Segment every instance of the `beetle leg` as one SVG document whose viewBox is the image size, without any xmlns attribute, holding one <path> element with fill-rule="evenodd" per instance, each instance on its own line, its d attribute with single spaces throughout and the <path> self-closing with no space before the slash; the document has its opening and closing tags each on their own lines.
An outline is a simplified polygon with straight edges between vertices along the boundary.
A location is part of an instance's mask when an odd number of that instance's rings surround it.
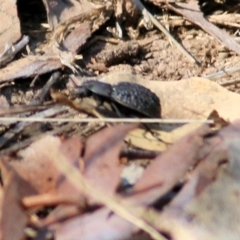
<svg viewBox="0 0 240 240">
<path fill-rule="evenodd" d="M 111 102 L 111 105 L 113 109 L 117 114 L 119 117 L 123 117 L 123 116 L 120 111 L 116 104 L 113 102 Z"/>
<path fill-rule="evenodd" d="M 100 97 L 98 95 L 94 95 L 94 98 L 97 104 L 97 107 L 99 107 L 103 106 L 104 100 Z"/>
</svg>

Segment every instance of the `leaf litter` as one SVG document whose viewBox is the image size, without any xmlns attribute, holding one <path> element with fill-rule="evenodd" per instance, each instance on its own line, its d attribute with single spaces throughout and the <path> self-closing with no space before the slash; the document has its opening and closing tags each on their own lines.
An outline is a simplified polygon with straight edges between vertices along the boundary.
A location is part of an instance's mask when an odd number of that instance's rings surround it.
<svg viewBox="0 0 240 240">
<path fill-rule="evenodd" d="M 35 0 L 30 3 L 3 1 L 0 14 L 6 23 L 0 27 L 1 104 L 0 155 L 1 182 L 0 187 L 0 239 L 110 239 L 239 239 L 238 183 L 239 109 L 238 105 L 239 61 L 238 26 L 238 5 L 234 2 L 205 3 L 193 0 L 184 2 L 149 1 L 145 2 L 124 0 L 118 1 L 45 1 Z M 122 119 L 105 122 L 105 115 L 109 108 L 101 112 L 98 103 L 93 99 L 68 99 L 71 89 L 91 79 L 113 84 L 123 81 L 138 83 L 149 89 L 159 97 L 162 109 L 162 118 L 167 122 L 156 125 L 116 123 Z M 30 14 L 32 6 L 40 6 L 47 11 L 42 14 L 48 22 L 35 23 L 35 18 Z M 89 115 L 100 118 L 98 122 L 90 121 Z M 86 123 L 70 123 L 79 119 Z M 30 22 L 22 20 L 31 15 Z M 56 122 L 48 122 L 49 117 Z M 21 4 L 27 9 L 22 10 Z"/>
</svg>

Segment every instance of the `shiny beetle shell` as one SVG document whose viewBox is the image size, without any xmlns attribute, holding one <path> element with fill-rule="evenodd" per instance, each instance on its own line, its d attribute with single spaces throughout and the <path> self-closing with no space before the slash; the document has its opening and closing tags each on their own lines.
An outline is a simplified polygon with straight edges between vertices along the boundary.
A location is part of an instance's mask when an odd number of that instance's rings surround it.
<svg viewBox="0 0 240 240">
<path fill-rule="evenodd" d="M 83 83 L 80 87 L 75 89 L 72 93 L 76 96 L 83 97 L 94 96 L 99 98 L 103 98 L 103 100 L 113 104 L 119 108 L 120 108 L 120 113 L 124 112 L 127 115 L 138 115 L 144 117 L 158 118 L 161 117 L 161 107 L 159 98 L 150 90 L 138 84 L 127 82 L 121 82 L 116 85 L 112 85 L 94 80 L 90 80 Z M 131 109 L 135 114 L 129 114 Z"/>
<path fill-rule="evenodd" d="M 146 88 L 141 85 L 133 83 L 127 82 L 121 82 L 111 88 L 114 90 L 112 90 L 111 99 L 116 102 L 126 107 L 135 111 L 144 116 L 148 117 L 157 118 L 161 117 L 161 110 L 160 101 L 159 99 L 153 92 Z"/>
</svg>

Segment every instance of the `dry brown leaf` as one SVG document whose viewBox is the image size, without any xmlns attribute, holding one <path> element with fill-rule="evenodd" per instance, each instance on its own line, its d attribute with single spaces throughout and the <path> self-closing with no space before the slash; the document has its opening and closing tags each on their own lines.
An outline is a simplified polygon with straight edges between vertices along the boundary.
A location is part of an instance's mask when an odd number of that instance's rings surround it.
<svg viewBox="0 0 240 240">
<path fill-rule="evenodd" d="M 66 140 L 61 140 L 60 138 L 51 136 L 45 136 L 28 147 L 18 153 L 18 158 L 22 158 L 20 162 L 14 159 L 10 161 L 10 164 L 22 178 L 26 181 L 39 193 L 47 193 L 63 195 L 73 197 L 74 200 L 82 194 L 68 181 L 66 181 L 66 177 L 61 174 L 56 167 L 54 159 L 58 157 L 64 157 L 80 170 L 79 165 L 79 161 L 81 150 L 81 143 L 79 137 L 76 136 Z M 115 127 L 106 129 L 90 137 L 86 144 L 86 148 L 84 156 L 85 166 L 83 173 L 86 178 L 94 185 L 110 194 L 114 193 L 120 181 L 120 176 L 122 169 L 120 165 L 119 158 L 120 151 L 123 143 L 123 139 L 129 130 L 136 126 L 134 125 L 120 125 Z M 51 200 L 47 194 L 46 196 L 42 196 L 43 202 L 46 201 L 51 202 Z M 60 156 L 55 156 L 56 151 Z M 59 199 L 56 196 L 56 201 Z"/>
<path fill-rule="evenodd" d="M 29 184 L 22 179 L 16 173 L 8 164 L 5 160 L 1 160 L 1 170 L 3 174 L 2 178 L 4 182 L 4 188 L 0 190 L 1 219 L 0 223 L 1 227 L 0 226 L 1 238 L 2 240 L 6 240 L 10 239 L 15 240 L 24 239 L 25 235 L 24 231 L 27 224 L 28 217 L 21 203 L 21 198 L 29 194 L 33 194 L 35 192 L 31 188 Z"/>
<path fill-rule="evenodd" d="M 111 195 L 114 194 L 117 187 L 120 183 L 120 176 L 122 171 L 122 167 L 119 160 L 120 151 L 123 146 L 123 140 L 127 133 L 131 130 L 137 126 L 129 124 L 130 125 L 119 125 L 114 127 L 110 127 L 103 130 L 95 134 L 88 139 L 86 143 L 86 151 L 84 157 L 85 169 L 83 174 L 93 186 L 107 194 Z"/>
<path fill-rule="evenodd" d="M 239 136 L 240 130 L 240 121 L 238 120 L 222 130 L 217 134 L 212 137 L 205 140 L 204 147 L 211 148 L 210 152 L 194 171 L 191 176 L 188 182 L 182 190 L 166 209 L 157 221 L 160 230 L 166 231 L 176 240 L 188 239 L 195 240 L 208 240 L 239 239 L 240 233 L 239 229 L 240 213 L 239 203 L 240 189 L 239 185 L 240 177 L 240 147 L 240 140 Z"/>
<path fill-rule="evenodd" d="M 122 166 L 120 165 L 119 156 L 121 148 L 123 144 L 123 140 L 128 131 L 135 127 L 135 125 L 119 125 L 111 128 L 107 128 L 93 135 L 87 140 L 85 148 L 85 153 L 83 158 L 84 164 L 84 168 L 82 172 L 83 176 L 91 183 L 93 187 L 102 191 L 107 195 L 111 195 L 115 194 L 116 189 L 120 181 L 120 175 L 122 170 Z M 80 191 L 75 188 L 68 180 L 64 181 L 61 179 L 62 183 L 57 192 L 60 194 L 68 195 L 75 199 L 83 197 L 87 195 L 84 190 Z M 91 197 L 87 200 L 91 201 Z M 65 176 L 61 178 L 66 178 L 68 178 Z M 80 205 L 80 199 L 79 202 Z"/>
<path fill-rule="evenodd" d="M 136 125 L 120 125 L 107 128 L 93 135 L 87 140 L 85 148 L 83 174 L 86 179 L 96 188 L 101 190 L 107 195 L 111 195 L 115 194 L 116 189 L 120 181 L 120 175 L 122 171 L 122 167 L 119 160 L 119 155 L 123 144 L 123 140 L 128 131 L 132 129 Z M 79 192 L 79 190 L 75 188 L 73 192 L 74 186 L 68 181 L 64 181 L 61 185 L 58 193 L 63 195 L 59 197 L 42 196 L 42 203 L 46 202 L 50 203 L 56 200 L 55 204 L 61 203 L 64 204 L 65 198 L 70 204 L 73 200 L 72 204 L 78 204 L 78 207 L 66 205 L 59 206 L 44 220 L 40 224 L 41 226 L 58 221 L 59 220 L 79 214 L 81 210 L 80 206 L 81 202 L 81 197 L 86 196 L 84 190 Z M 23 201 L 28 205 L 41 203 L 41 198 L 30 198 Z M 88 204 L 92 204 L 93 202 L 88 201 Z"/>
<path fill-rule="evenodd" d="M 59 224 L 56 230 L 56 240 L 60 240 L 79 239 L 83 240 L 96 239 L 112 240 L 115 239 L 124 239 L 128 237 L 138 229 L 127 221 L 112 213 L 108 209 L 104 208 L 97 211 L 73 218 L 61 224 Z"/>
<path fill-rule="evenodd" d="M 32 144 L 24 150 L 18 153 L 18 157 L 22 157 L 21 161 L 16 160 L 12 160 L 10 164 L 20 176 L 26 181 L 39 193 L 55 193 L 63 191 L 64 179 L 61 174 L 55 166 L 53 158 L 55 157 L 52 153 L 56 150 L 61 154 L 65 156 L 72 164 L 77 164 L 79 159 L 81 148 L 81 143 L 79 137 L 75 137 L 67 140 L 62 141 L 59 137 L 46 136 Z M 67 187 L 66 191 L 68 190 L 72 193 Z"/>
<path fill-rule="evenodd" d="M 64 41 L 62 46 L 69 50 L 67 51 L 73 52 L 77 52 L 87 41 L 87 40 L 91 35 L 91 29 L 90 24 L 89 22 L 86 22 L 82 23 L 72 31 Z"/>
<path fill-rule="evenodd" d="M 198 150 L 202 147 L 203 141 L 203 136 L 208 133 L 210 129 L 207 125 L 203 125 L 203 126 L 191 133 L 180 139 L 166 151 L 156 158 L 148 167 L 141 177 L 134 186 L 134 194 L 130 197 L 133 202 L 137 204 L 145 204 L 147 205 L 152 203 L 169 191 L 173 187 L 182 179 L 190 167 L 194 165 L 198 159 Z"/>
</svg>

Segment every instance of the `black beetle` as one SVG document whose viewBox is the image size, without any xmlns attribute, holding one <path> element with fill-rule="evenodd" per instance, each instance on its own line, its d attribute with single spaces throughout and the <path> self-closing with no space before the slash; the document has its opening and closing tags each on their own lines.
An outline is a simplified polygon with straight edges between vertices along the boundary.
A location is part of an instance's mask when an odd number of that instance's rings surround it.
<svg viewBox="0 0 240 240">
<path fill-rule="evenodd" d="M 139 117 L 157 118 L 161 117 L 161 108 L 160 101 L 156 94 L 141 85 L 135 83 L 125 82 L 121 82 L 115 85 L 110 84 L 94 80 L 90 80 L 85 82 L 79 87 L 75 89 L 71 92 L 74 96 L 83 97 L 88 97 L 93 96 L 100 103 L 107 102 L 111 104 L 113 108 L 119 115 Z"/>
</svg>

